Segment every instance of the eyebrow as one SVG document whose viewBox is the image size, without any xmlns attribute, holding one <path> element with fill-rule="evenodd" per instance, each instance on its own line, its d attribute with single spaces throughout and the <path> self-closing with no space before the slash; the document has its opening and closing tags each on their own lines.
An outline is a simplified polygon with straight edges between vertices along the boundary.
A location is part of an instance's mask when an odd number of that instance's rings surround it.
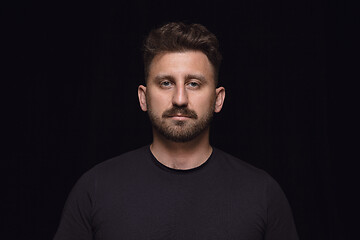
<svg viewBox="0 0 360 240">
<path fill-rule="evenodd" d="M 174 81 L 175 80 L 173 76 L 165 74 L 159 74 L 161 75 L 157 75 L 154 79 L 155 81 L 168 80 Z"/>
<path fill-rule="evenodd" d="M 197 79 L 203 82 L 206 82 L 206 79 L 203 75 L 199 74 L 187 74 L 185 77 L 186 80 L 193 79 Z"/>
<path fill-rule="evenodd" d="M 193 79 L 197 79 L 203 82 L 207 82 L 206 78 L 203 75 L 199 74 L 188 74 L 185 76 L 185 80 Z M 157 76 L 153 79 L 156 81 L 166 80 L 175 81 L 175 78 L 171 75 L 165 74 L 161 74 Z"/>
</svg>

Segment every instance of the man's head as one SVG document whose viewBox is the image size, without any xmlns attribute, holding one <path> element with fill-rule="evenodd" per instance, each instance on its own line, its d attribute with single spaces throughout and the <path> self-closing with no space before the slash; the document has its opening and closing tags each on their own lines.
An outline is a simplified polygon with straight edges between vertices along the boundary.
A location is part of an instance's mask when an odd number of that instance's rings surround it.
<svg viewBox="0 0 360 240">
<path fill-rule="evenodd" d="M 208 132 L 213 113 L 221 110 L 225 96 L 225 89 L 221 87 L 216 88 L 216 76 L 220 62 L 221 57 L 217 49 L 217 42 L 216 37 L 199 24 L 185 25 L 181 23 L 171 23 L 153 31 L 147 39 L 144 56 L 147 86 L 140 85 L 138 89 L 138 94 L 141 107 L 143 111 L 147 111 L 153 126 L 154 133 L 154 137 L 165 137 L 165 139 L 176 142 L 187 142 L 192 140 L 199 136 L 206 136 Z"/>
<path fill-rule="evenodd" d="M 176 23 L 172 22 L 164 25 L 162 27 L 152 30 L 149 34 L 144 43 L 143 53 L 145 76 L 146 83 L 148 79 L 149 69 L 153 59 L 157 55 L 166 52 L 200 51 L 205 54 L 212 65 L 215 79 L 217 85 L 218 74 L 222 58 L 219 48 L 218 40 L 214 34 L 210 32 L 207 28 L 200 24 L 191 24 L 187 25 L 180 22 Z"/>
</svg>

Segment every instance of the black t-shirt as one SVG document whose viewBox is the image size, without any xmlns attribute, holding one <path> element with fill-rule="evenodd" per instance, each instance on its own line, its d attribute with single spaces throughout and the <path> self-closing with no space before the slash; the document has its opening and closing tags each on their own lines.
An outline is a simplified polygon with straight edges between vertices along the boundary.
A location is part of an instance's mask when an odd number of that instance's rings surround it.
<svg viewBox="0 0 360 240">
<path fill-rule="evenodd" d="M 147 146 L 104 162 L 96 166 L 82 176 L 78 181 L 71 192 L 65 205 L 61 221 L 54 240 L 76 240 L 165 239 L 183 240 L 200 239 L 275 240 L 289 240 L 298 239 L 290 207 L 284 194 L 277 183 L 267 173 L 215 148 L 209 159 L 199 167 L 188 170 L 177 170 L 166 167 L 156 160 Z"/>
</svg>

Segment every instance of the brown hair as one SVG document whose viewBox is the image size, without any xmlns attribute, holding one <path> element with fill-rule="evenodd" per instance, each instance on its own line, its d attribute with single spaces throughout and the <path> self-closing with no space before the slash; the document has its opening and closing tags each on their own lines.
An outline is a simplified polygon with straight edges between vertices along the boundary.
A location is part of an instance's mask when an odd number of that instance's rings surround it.
<svg viewBox="0 0 360 240">
<path fill-rule="evenodd" d="M 171 22 L 151 31 L 145 40 L 144 45 L 143 52 L 145 76 L 145 81 L 147 81 L 150 65 L 154 57 L 159 54 L 165 52 L 181 52 L 191 50 L 197 50 L 203 52 L 208 58 L 214 68 L 215 83 L 217 84 L 218 73 L 222 57 L 219 48 L 218 40 L 214 34 L 210 32 L 207 28 L 200 24 L 190 24 L 188 25 L 181 22 Z"/>
</svg>

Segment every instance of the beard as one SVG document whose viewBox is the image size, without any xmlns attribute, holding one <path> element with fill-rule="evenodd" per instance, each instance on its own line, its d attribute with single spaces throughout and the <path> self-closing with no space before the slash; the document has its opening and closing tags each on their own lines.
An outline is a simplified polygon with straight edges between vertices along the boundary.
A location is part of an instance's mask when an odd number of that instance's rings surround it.
<svg viewBox="0 0 360 240">
<path fill-rule="evenodd" d="M 150 105 L 148 103 L 148 115 L 154 129 L 168 140 L 176 142 L 187 142 L 194 139 L 207 129 L 208 129 L 212 120 L 214 111 L 214 106 L 206 112 L 204 116 L 199 119 L 195 111 L 189 109 L 185 107 L 179 107 L 175 106 L 172 108 L 164 112 L 161 117 L 155 115 L 152 110 Z M 186 120 L 174 120 L 170 118 L 176 114 L 180 114 L 189 118 Z"/>
</svg>

